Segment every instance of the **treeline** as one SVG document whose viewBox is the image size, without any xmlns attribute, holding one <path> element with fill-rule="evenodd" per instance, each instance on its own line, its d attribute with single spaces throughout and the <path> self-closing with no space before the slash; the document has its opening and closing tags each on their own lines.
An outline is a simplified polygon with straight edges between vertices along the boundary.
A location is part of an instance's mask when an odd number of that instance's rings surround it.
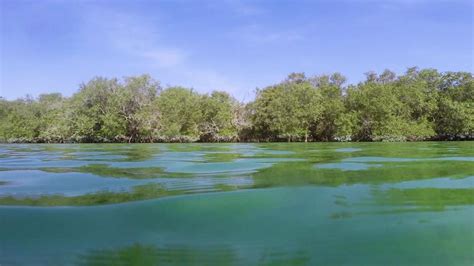
<svg viewBox="0 0 474 266">
<path fill-rule="evenodd" d="M 346 79 L 339 73 L 311 77 L 307 77 L 302 73 L 292 73 L 283 82 L 261 89 L 257 89 L 255 100 L 246 104 L 239 102 L 226 92 L 218 91 L 202 95 L 192 89 L 180 87 L 162 88 L 159 82 L 147 75 L 126 78 L 122 81 L 117 79 L 95 78 L 80 87 L 79 91 L 67 99 L 58 93 L 44 94 L 36 98 L 27 97 L 13 101 L 0 99 L 0 141 L 5 142 L 184 142 L 201 141 L 206 142 L 251 141 L 392 141 L 474 139 L 474 80 L 471 72 L 449 72 L 441 73 L 434 69 L 419 69 L 415 67 L 408 69 L 404 75 L 399 76 L 388 70 L 380 74 L 369 72 L 365 81 L 355 85 L 345 85 Z"/>
</svg>

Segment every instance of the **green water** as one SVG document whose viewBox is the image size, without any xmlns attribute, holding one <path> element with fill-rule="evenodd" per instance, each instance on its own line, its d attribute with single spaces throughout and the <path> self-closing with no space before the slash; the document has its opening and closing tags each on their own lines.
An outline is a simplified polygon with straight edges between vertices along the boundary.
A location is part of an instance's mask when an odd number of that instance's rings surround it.
<svg viewBox="0 0 474 266">
<path fill-rule="evenodd" d="M 424 142 L 420 143 L 328 143 L 234 144 L 160 144 L 0 145 L 0 265 L 474 265 L 474 142 Z"/>
</svg>

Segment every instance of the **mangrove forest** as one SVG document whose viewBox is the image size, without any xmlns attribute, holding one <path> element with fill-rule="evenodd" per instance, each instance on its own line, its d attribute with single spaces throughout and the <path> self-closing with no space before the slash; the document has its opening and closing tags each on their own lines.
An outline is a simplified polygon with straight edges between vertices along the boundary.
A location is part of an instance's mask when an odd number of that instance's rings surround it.
<svg viewBox="0 0 474 266">
<path fill-rule="evenodd" d="M 474 139 L 474 83 L 473 74 L 469 72 L 440 72 L 435 69 L 420 69 L 412 66 L 401 76 L 387 69 L 381 73 L 367 72 L 365 81 L 354 84 L 347 84 L 344 75 L 337 73 L 307 77 L 304 73 L 292 73 L 280 83 L 256 89 L 254 99 L 249 102 L 240 102 L 225 91 L 215 91 L 203 94 L 193 89 L 177 86 L 163 88 L 159 82 L 148 75 L 128 77 L 122 79 L 97 77 L 81 85 L 78 91 L 69 98 L 57 93 L 42 94 L 35 98 L 30 96 L 15 100 L 0 99 L 0 141 L 16 143 L 130 142 L 257 142 L 280 141 L 392 141 L 447 140 Z"/>
</svg>

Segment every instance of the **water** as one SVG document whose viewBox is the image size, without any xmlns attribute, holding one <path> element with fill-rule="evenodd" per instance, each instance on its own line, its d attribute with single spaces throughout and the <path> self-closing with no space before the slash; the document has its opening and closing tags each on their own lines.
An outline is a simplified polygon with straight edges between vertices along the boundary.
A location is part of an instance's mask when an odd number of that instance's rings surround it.
<svg viewBox="0 0 474 266">
<path fill-rule="evenodd" d="M 0 265 L 305 265 L 473 265 L 474 259 L 474 142 L 426 142 L 422 143 L 316 143 L 246 144 L 158 144 L 0 145 Z"/>
</svg>

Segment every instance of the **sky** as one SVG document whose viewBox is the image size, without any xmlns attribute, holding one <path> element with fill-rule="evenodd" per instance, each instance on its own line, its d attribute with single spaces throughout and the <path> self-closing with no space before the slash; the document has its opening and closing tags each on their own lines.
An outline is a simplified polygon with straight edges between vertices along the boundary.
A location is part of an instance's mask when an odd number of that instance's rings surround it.
<svg viewBox="0 0 474 266">
<path fill-rule="evenodd" d="M 241 101 L 252 100 L 255 90 L 282 81 L 290 72 L 305 72 L 307 76 L 340 72 L 347 77 L 349 83 L 356 83 L 364 79 L 364 72 L 389 69 L 401 74 L 409 67 L 436 68 L 441 71 L 473 71 L 473 2 L 469 0 L 316 0 L 217 1 L 143 0 L 132 1 L 112 0 L 91 1 L 80 0 L 0 0 L 0 96 L 10 100 L 27 95 L 37 96 L 42 93 L 59 92 L 68 97 L 79 89 L 80 85 L 97 76 L 121 78 L 145 73 L 160 81 L 163 87 L 180 85 L 193 88 L 202 93 L 218 90 L 227 91 Z"/>
</svg>

